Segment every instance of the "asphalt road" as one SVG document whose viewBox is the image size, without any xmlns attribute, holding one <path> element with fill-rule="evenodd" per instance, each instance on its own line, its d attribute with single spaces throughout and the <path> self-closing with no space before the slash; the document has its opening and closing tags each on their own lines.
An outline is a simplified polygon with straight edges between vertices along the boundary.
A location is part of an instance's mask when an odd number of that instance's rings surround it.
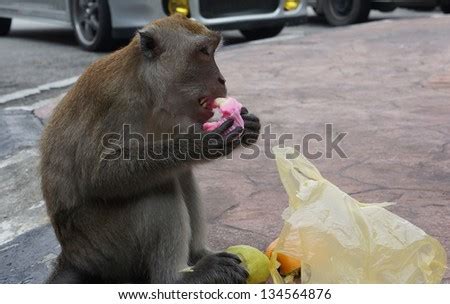
<svg viewBox="0 0 450 304">
<path fill-rule="evenodd" d="M 42 282 L 47 275 L 49 268 L 59 249 L 45 214 L 35 167 L 38 157 L 35 147 L 42 127 L 39 115 L 33 115 L 28 106 L 57 97 L 66 90 L 62 81 L 81 75 L 86 66 L 104 54 L 85 52 L 78 48 L 71 29 L 56 25 L 24 21 L 14 21 L 11 35 L 0 38 L 0 222 L 0 283 L 25 283 Z M 221 62 L 239 61 L 242 54 L 246 59 L 253 48 L 262 54 L 264 47 L 275 49 L 274 45 L 285 44 L 286 48 L 296 51 L 300 50 L 303 56 L 314 49 L 318 52 L 308 64 L 309 73 L 315 75 L 315 66 L 311 64 L 324 62 L 329 83 L 336 85 L 342 66 L 337 65 L 345 61 L 348 66 L 352 60 L 340 58 L 344 52 L 334 54 L 333 45 L 321 39 L 341 37 L 348 42 L 348 28 L 331 28 L 314 15 L 307 24 L 285 28 L 280 36 L 268 40 L 252 42 L 255 46 L 251 47 L 238 32 L 224 32 L 225 44 L 222 50 Z M 211 225 L 212 232 L 217 238 L 210 240 L 213 246 L 220 248 L 238 241 L 256 240 L 253 245 L 262 247 L 279 232 L 279 225 L 259 227 L 257 221 L 261 216 L 255 216 L 254 210 L 248 211 L 248 218 L 242 218 L 246 211 L 232 202 L 208 211 L 214 219 L 231 214 L 230 218 L 225 217 L 219 225 Z M 273 68 L 267 73 L 281 76 L 279 86 L 286 85 L 286 102 L 296 102 L 301 98 L 319 100 L 318 104 L 332 108 L 332 104 L 328 105 L 321 95 L 336 94 L 332 87 L 306 92 L 297 88 L 295 78 L 303 76 L 294 74 L 282 78 L 290 68 L 285 66 L 285 72 Z M 398 20 L 411 20 L 417 18 L 433 18 L 441 16 L 440 11 L 423 13 L 400 9 L 388 14 L 373 12 L 369 22 L 385 22 L 386 30 Z M 276 189 L 261 199 L 261 204 L 277 201 L 282 190 L 279 184 L 273 185 L 264 180 L 250 181 L 231 174 L 227 180 L 239 182 L 243 189 L 255 187 Z M 366 192 L 375 202 L 383 196 L 378 194 L 378 188 L 373 189 L 355 179 L 334 176 L 356 194 Z M 399 205 L 398 211 L 411 220 L 420 212 L 413 208 L 409 212 L 405 205 Z M 424 32 L 403 30 L 408 35 L 407 40 L 421 42 Z M 30 88 L 36 94 L 8 101 L 10 94 L 23 93 Z M 440 144 L 445 158 L 449 145 L 439 137 L 433 143 Z M 339 162 L 335 161 L 327 170 L 330 175 L 340 172 Z M 236 88 L 244 81 L 235 74 L 237 79 L 229 79 L 230 89 Z M 391 190 L 392 200 L 414 199 Z M 303 78 L 304 87 L 318 88 L 317 81 Z M 372 86 L 363 83 L 347 91 L 357 93 L 366 86 L 369 91 Z M 365 74 L 369 69 L 362 58 L 357 59 L 359 64 L 353 68 L 362 68 Z M 373 163 L 371 175 L 382 174 L 377 169 L 383 161 Z M 364 113 L 376 113 L 375 109 L 364 109 L 357 114 L 363 119 L 367 118 Z M 205 197 L 210 200 L 225 200 L 218 191 L 213 191 L 217 197 Z M 351 93 L 342 92 L 332 98 L 338 100 L 344 96 L 351 98 Z M 271 172 L 268 180 L 278 182 L 277 172 Z M 391 46 L 396 43 L 395 37 L 383 37 Z M 199 177 L 205 179 L 217 169 L 201 173 Z M 364 25 L 355 25 L 356 32 L 364 34 Z M 437 195 L 443 207 L 447 192 L 443 191 L 442 196 Z M 256 100 L 259 93 L 249 92 L 249 100 Z M 366 49 L 352 50 L 360 55 L 365 53 L 370 56 Z M 285 206 L 281 204 L 273 210 L 277 215 Z M 408 67 L 399 66 L 394 72 L 407 71 Z M 359 142 L 353 142 L 354 153 L 358 153 Z M 256 71 L 260 66 L 249 62 L 249 67 Z M 350 78 L 362 71 L 347 71 Z M 256 164 L 254 169 L 267 167 L 266 163 Z M 394 111 L 399 107 L 394 99 L 391 105 Z M 305 110 L 314 113 L 314 107 L 306 105 Z M 48 83 L 53 83 L 54 89 L 45 90 Z M 418 189 L 412 193 L 428 197 Z M 326 118 L 325 110 L 318 108 L 318 112 Z M 309 38 L 318 33 L 325 33 L 319 38 Z M 268 115 L 274 111 L 267 108 L 263 115 Z M 447 224 L 438 220 L 436 225 L 442 227 Z M 442 138 L 446 136 L 445 130 L 439 130 Z M 312 122 L 302 127 L 317 126 Z M 260 171 L 256 179 L 267 173 Z M 233 68 L 224 68 L 231 75 Z M 269 85 L 263 91 L 270 94 Z M 232 173 L 226 167 L 223 174 Z M 238 226 L 232 221 L 243 221 Z M 295 53 L 286 53 L 286 56 L 295 56 Z M 439 183 L 445 181 L 445 176 L 439 179 Z M 388 93 L 395 95 L 396 88 Z M 292 129 L 297 129 L 297 125 L 291 125 Z M 274 206 L 267 205 L 266 210 Z M 374 178 L 369 175 L 364 179 Z M 398 154 L 407 153 L 402 150 Z M 323 54 L 323 59 L 317 54 Z M 357 129 L 353 134 L 359 134 Z"/>
<path fill-rule="evenodd" d="M 104 54 L 86 52 L 78 48 L 73 34 L 70 28 L 56 24 L 14 20 L 10 36 L 0 38 L 0 65 L 2 73 L 0 73 L 0 96 L 20 90 L 32 88 L 45 84 L 76 76 L 82 73 L 88 64 Z M 301 39 L 311 33 L 322 31 L 331 31 L 340 30 L 329 26 L 310 12 L 310 18 L 309 23 L 299 26 L 286 28 L 277 39 L 289 36 L 297 36 Z M 393 20 L 439 15 L 439 11 L 428 13 L 399 9 L 391 13 L 371 12 L 370 21 Z M 246 42 L 237 30 L 224 33 L 226 45 L 235 45 Z"/>
</svg>

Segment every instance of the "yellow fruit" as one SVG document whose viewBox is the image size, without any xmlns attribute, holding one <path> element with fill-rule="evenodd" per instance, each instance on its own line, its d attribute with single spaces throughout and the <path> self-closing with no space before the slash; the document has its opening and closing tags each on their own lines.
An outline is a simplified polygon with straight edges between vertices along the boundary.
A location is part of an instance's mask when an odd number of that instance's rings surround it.
<svg viewBox="0 0 450 304">
<path fill-rule="evenodd" d="M 245 245 L 230 246 L 226 251 L 227 252 L 237 255 L 241 260 L 249 275 L 246 283 L 252 284 L 265 283 L 270 275 L 269 269 L 270 263 L 269 258 L 263 253 L 257 249 L 253 247 Z"/>
<path fill-rule="evenodd" d="M 301 263 L 299 259 L 294 258 L 282 253 L 277 253 L 277 260 L 280 264 L 279 272 L 283 275 L 287 275 L 297 270 L 301 267 Z M 273 250 L 276 246 L 278 242 L 278 238 L 275 240 L 270 244 L 266 250 L 266 255 L 270 258 L 272 254 Z"/>
</svg>

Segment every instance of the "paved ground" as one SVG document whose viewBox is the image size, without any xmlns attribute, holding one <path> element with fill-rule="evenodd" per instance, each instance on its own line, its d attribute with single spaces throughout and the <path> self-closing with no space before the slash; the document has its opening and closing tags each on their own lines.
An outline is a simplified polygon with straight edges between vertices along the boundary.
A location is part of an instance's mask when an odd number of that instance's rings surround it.
<svg viewBox="0 0 450 304">
<path fill-rule="evenodd" d="M 409 220 L 440 240 L 448 252 L 450 248 L 450 147 L 450 41 L 448 31 L 450 18 L 436 13 L 419 14 L 400 10 L 390 15 L 375 14 L 374 22 L 343 28 L 329 28 L 315 18 L 311 24 L 287 29 L 279 38 L 247 43 L 234 33 L 226 33 L 230 42 L 219 54 L 218 61 L 228 82 L 230 93 L 238 97 L 278 134 L 293 133 L 292 143 L 300 143 L 305 134 L 316 133 L 325 137 L 325 123 L 333 123 L 333 134 L 348 132 L 341 146 L 349 158 L 321 158 L 314 161 L 325 177 L 364 202 L 397 201 L 391 210 Z M 32 96 L 0 104 L 0 249 L 0 283 L 15 282 L 42 282 L 59 249 L 47 220 L 36 173 L 37 153 L 35 147 L 42 125 L 59 96 L 65 88 L 44 91 Z M 287 205 L 287 197 L 278 179 L 274 161 L 263 156 L 251 161 L 239 159 L 237 152 L 234 161 L 223 160 L 198 168 L 197 173 L 208 214 L 210 245 L 218 250 L 233 244 L 249 244 L 262 249 L 277 236 L 282 225 L 280 214 Z M 11 37 L 1 39 L 0 65 L 5 73 L 0 74 L 0 98 L 17 91 L 76 76 L 99 55 L 83 52 L 77 49 L 68 30 L 45 26 L 31 30 L 28 23 L 18 23 Z M 325 148 L 322 142 L 313 147 L 324 153 Z M 263 152 L 268 148 L 261 139 L 259 146 Z M 450 275 L 447 271 L 445 282 L 450 282 Z"/>
</svg>

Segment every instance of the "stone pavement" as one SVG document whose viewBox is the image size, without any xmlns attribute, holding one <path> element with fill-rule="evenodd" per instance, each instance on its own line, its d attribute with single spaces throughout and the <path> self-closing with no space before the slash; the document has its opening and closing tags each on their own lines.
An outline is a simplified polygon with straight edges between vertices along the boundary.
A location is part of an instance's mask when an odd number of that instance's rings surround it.
<svg viewBox="0 0 450 304">
<path fill-rule="evenodd" d="M 330 158 L 322 157 L 314 161 L 322 175 L 359 200 L 366 202 L 396 201 L 390 210 L 415 224 L 441 241 L 448 253 L 450 248 L 450 69 L 450 16 L 440 18 L 374 22 L 313 34 L 300 39 L 268 40 L 228 48 L 218 55 L 218 63 L 227 79 L 230 95 L 236 96 L 253 112 L 259 115 L 263 124 L 270 124 L 275 134 L 292 133 L 294 137 L 291 143 L 301 144 L 303 136 L 313 133 L 325 137 L 325 123 L 333 123 L 333 135 L 343 132 L 347 133 L 341 146 L 348 158 L 340 158 L 335 154 Z M 233 244 L 247 244 L 263 249 L 277 236 L 282 226 L 280 214 L 287 205 L 287 196 L 280 183 L 274 161 L 262 155 L 252 161 L 240 159 L 236 151 L 234 161 L 222 160 L 199 167 L 197 173 L 207 210 L 209 227 L 209 244 L 217 250 Z M 28 138 L 24 138 L 19 153 L 4 156 L 0 162 L 0 210 L 3 217 L 0 226 L 0 282 L 42 282 L 58 249 L 52 232 L 47 224 L 39 190 L 35 167 L 37 155 Z M 1 115 L 29 115 L 29 121 L 22 123 L 29 125 L 36 116 L 45 121 L 55 101 L 51 101 L 44 107 L 19 111 Z M 324 142 L 320 142 L 309 150 L 325 152 Z M 13 129 L 7 119 L 1 118 L 6 130 Z M 260 139 L 261 152 L 269 147 Z M 450 283 L 450 275 L 448 271 L 444 281 Z"/>
</svg>

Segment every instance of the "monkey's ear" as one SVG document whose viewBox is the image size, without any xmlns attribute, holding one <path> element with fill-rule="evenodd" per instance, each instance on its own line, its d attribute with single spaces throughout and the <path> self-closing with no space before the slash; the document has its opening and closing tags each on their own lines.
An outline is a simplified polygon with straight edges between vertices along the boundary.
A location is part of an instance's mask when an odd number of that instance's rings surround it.
<svg viewBox="0 0 450 304">
<path fill-rule="evenodd" d="M 140 44 L 141 50 L 145 56 L 151 59 L 153 59 L 157 57 L 157 56 L 161 54 L 161 49 L 158 38 L 156 37 L 156 33 L 150 29 L 146 29 L 148 30 L 140 30 L 138 31 L 140 38 Z"/>
</svg>

